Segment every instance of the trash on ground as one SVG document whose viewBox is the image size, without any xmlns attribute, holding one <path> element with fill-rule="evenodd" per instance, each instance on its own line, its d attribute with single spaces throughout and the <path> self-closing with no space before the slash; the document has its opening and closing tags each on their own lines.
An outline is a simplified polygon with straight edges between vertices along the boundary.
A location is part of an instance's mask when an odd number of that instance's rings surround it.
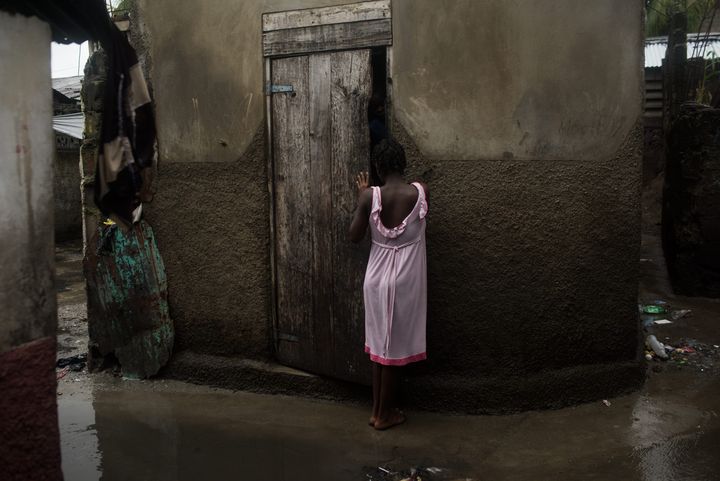
<svg viewBox="0 0 720 481">
<path fill-rule="evenodd" d="M 643 312 L 646 314 L 651 314 L 655 315 L 660 314 L 664 314 L 667 312 L 665 307 L 661 305 L 657 305 L 653 304 L 654 305 L 647 305 L 643 306 Z"/>
<path fill-rule="evenodd" d="M 394 465 L 389 465 L 363 468 L 365 475 L 366 481 L 445 481 L 461 479 L 466 479 L 472 481 L 470 478 L 459 478 L 447 469 L 436 467 L 406 467 L 404 468 Z"/>
<path fill-rule="evenodd" d="M 687 309 L 681 309 L 679 310 L 674 310 L 671 314 L 671 318 L 676 321 L 686 316 L 692 312 L 691 310 Z"/>
<path fill-rule="evenodd" d="M 609 407 L 611 406 L 611 402 L 608 400 L 606 399 L 602 401 L 605 406 Z"/>
<path fill-rule="evenodd" d="M 57 380 L 59 380 L 66 376 L 70 370 L 70 368 L 68 367 L 64 367 L 64 368 L 57 372 Z"/>
<path fill-rule="evenodd" d="M 701 372 L 705 372 L 714 368 L 716 359 L 720 356 L 720 345 L 708 345 L 700 343 L 693 339 L 681 339 L 677 341 L 676 346 L 671 345 L 666 337 L 666 344 L 659 343 L 663 348 L 667 357 L 662 357 L 649 347 L 649 341 L 650 336 L 648 336 L 647 349 L 645 352 L 645 358 L 649 361 L 662 359 L 664 361 L 669 361 L 669 365 L 673 365 L 677 367 L 696 367 Z M 652 369 L 656 372 L 662 370 L 659 364 L 655 364 Z"/>
<path fill-rule="evenodd" d="M 654 352 L 656 356 L 660 357 L 662 359 L 668 359 L 669 357 L 665 350 L 665 349 L 662 343 L 660 343 L 654 335 L 649 335 L 646 339 L 646 346 Z"/>
<path fill-rule="evenodd" d="M 58 359 L 56 366 L 58 368 L 67 368 L 74 372 L 80 372 L 85 368 L 87 360 L 87 354 L 85 353 L 72 356 Z"/>
<path fill-rule="evenodd" d="M 657 325 L 663 325 L 672 324 L 672 321 L 671 321 L 667 319 L 657 319 L 659 320 L 654 320 L 654 322 L 653 323 Z"/>
</svg>

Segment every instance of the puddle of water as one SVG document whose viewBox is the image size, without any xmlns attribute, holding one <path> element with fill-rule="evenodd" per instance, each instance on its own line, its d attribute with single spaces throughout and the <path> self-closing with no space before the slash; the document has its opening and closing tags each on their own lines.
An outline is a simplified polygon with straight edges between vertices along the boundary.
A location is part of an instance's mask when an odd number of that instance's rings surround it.
<svg viewBox="0 0 720 481">
<path fill-rule="evenodd" d="M 60 427 L 62 458 L 62 468 L 65 480 L 95 481 L 101 479 L 101 454 L 98 448 L 97 433 L 95 429 L 95 415 L 90 399 L 58 399 L 58 413 L 60 421 Z"/>
<path fill-rule="evenodd" d="M 719 383 L 710 376 L 694 376 L 664 373 L 650 380 L 643 393 L 614 399 L 610 407 L 596 403 L 555 411 L 535 412 L 509 416 L 454 416 L 410 412 L 408 424 L 381 434 L 366 426 L 366 408 L 296 398 L 231 392 L 167 381 L 112 381 L 108 388 L 90 378 L 78 383 L 66 382 L 59 404 L 65 479 L 74 481 L 117 480 L 174 480 L 331 481 L 382 479 L 378 466 L 406 473 L 413 467 L 439 467 L 436 479 L 595 480 L 689 481 L 718 479 L 720 471 L 720 420 L 715 409 Z M 83 382 L 91 386 L 83 392 Z M 71 393 L 74 385 L 80 392 Z"/>
</svg>

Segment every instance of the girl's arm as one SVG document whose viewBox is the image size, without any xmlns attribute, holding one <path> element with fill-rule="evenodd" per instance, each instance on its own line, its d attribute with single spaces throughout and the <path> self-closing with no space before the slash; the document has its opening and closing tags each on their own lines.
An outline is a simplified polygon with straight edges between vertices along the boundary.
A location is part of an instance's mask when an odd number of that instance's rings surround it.
<svg viewBox="0 0 720 481">
<path fill-rule="evenodd" d="M 368 222 L 372 203 L 372 191 L 369 187 L 369 179 L 368 172 L 362 172 L 356 176 L 355 182 L 358 190 L 358 203 L 350 226 L 348 235 L 350 240 L 356 243 L 361 241 L 364 237 L 368 226 Z"/>
</svg>

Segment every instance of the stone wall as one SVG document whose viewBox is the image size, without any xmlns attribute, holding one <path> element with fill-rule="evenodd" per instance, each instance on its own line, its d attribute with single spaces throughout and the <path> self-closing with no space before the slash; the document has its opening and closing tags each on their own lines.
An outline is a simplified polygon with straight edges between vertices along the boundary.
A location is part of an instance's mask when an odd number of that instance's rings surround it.
<svg viewBox="0 0 720 481">
<path fill-rule="evenodd" d="M 81 238 L 82 234 L 81 178 L 79 162 L 80 160 L 79 149 L 63 149 L 55 148 L 54 171 L 55 237 L 56 241 L 61 241 Z"/>
</svg>

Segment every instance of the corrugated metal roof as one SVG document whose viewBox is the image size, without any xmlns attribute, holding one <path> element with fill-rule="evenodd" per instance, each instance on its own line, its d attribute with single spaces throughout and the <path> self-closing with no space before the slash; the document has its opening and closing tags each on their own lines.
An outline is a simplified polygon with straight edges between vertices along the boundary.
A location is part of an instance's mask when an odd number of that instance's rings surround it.
<svg viewBox="0 0 720 481">
<path fill-rule="evenodd" d="M 71 76 L 73 77 L 56 78 L 52 79 L 52 88 L 69 98 L 75 100 L 79 100 L 83 76 Z"/>
<path fill-rule="evenodd" d="M 70 114 L 54 116 L 52 120 L 53 129 L 56 131 L 78 139 L 83 139 L 84 123 L 84 114 L 80 112 Z"/>
<path fill-rule="evenodd" d="M 668 42 L 668 38 L 666 37 L 652 37 L 646 39 L 645 50 L 645 67 L 660 67 L 665 56 Z M 702 56 L 700 50 L 706 39 L 706 34 L 701 33 L 699 34 L 688 34 L 688 57 L 695 56 Z M 720 58 L 720 33 L 710 33 L 707 38 L 707 44 L 705 48 L 705 57 L 707 57 L 712 50 L 716 56 Z"/>
</svg>

